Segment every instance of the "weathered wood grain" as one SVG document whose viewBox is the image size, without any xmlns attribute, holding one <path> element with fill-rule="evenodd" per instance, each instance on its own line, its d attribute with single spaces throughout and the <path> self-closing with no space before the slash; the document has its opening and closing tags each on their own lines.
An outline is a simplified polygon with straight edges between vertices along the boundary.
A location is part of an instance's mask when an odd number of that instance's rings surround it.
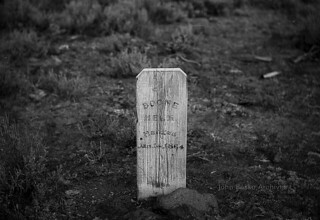
<svg viewBox="0 0 320 220">
<path fill-rule="evenodd" d="M 137 77 L 137 116 L 138 120 L 137 125 L 137 174 L 138 198 L 141 199 L 159 195 L 167 194 L 180 187 L 186 187 L 186 159 L 187 137 L 187 92 L 186 75 L 180 68 L 160 68 L 156 69 L 144 69 Z"/>
</svg>

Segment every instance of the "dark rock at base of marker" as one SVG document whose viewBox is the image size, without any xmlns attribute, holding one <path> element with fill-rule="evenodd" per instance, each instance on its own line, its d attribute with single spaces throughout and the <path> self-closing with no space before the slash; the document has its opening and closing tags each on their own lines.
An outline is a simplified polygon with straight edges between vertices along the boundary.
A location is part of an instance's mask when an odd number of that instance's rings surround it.
<svg viewBox="0 0 320 220">
<path fill-rule="evenodd" d="M 206 193 L 207 194 L 202 194 L 195 190 L 184 188 L 180 188 L 170 193 L 170 194 L 158 197 L 157 202 L 159 208 L 167 212 L 174 219 L 195 219 L 199 220 L 206 219 L 215 219 L 215 217 L 218 213 L 218 204 L 216 199 L 214 195 Z"/>
</svg>

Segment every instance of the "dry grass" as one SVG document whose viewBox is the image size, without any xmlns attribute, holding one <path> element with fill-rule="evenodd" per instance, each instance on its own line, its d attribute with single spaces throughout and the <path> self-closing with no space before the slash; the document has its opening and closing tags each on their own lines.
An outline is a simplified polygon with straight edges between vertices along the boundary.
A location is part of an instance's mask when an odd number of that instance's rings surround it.
<svg viewBox="0 0 320 220">
<path fill-rule="evenodd" d="M 113 76 L 116 77 L 135 77 L 142 69 L 150 67 L 151 63 L 147 56 L 139 51 L 137 48 L 134 48 L 131 52 L 127 49 L 121 52 L 116 58 L 112 59 L 112 65 L 114 68 L 114 72 Z"/>
<path fill-rule="evenodd" d="M 43 210 L 49 210 L 54 202 L 54 198 L 49 195 L 56 193 L 58 181 L 61 175 L 61 170 L 53 171 L 48 171 L 46 167 L 47 157 L 47 148 L 43 142 L 43 135 L 39 129 L 33 129 L 25 125 L 10 121 L 8 117 L 1 117 L 0 120 L 0 192 L 0 208 L 1 206 L 0 216 L 4 219 L 24 219 L 27 217 L 34 219 L 38 219 L 46 212 Z"/>
<path fill-rule="evenodd" d="M 80 122 L 78 128 L 82 136 L 85 144 L 83 145 L 85 149 L 86 154 L 85 156 L 90 164 L 103 163 L 107 163 L 111 153 L 115 153 L 113 149 L 117 149 L 116 152 L 121 154 L 129 152 L 136 147 L 136 139 L 135 118 L 131 115 L 111 116 L 103 115 L 99 114 L 101 115 L 96 115 L 91 118 L 85 124 Z"/>
<path fill-rule="evenodd" d="M 63 99 L 79 99 L 79 98 L 84 96 L 86 93 L 89 87 L 90 83 L 89 79 L 82 77 L 78 76 L 74 77 L 68 76 L 65 74 L 57 74 L 52 71 L 50 71 L 47 76 L 40 77 L 39 82 L 37 86 L 38 87 L 47 91 L 52 92 L 56 94 Z"/>
<path fill-rule="evenodd" d="M 11 61 L 17 64 L 21 64 L 26 58 L 33 57 L 38 57 L 46 55 L 48 50 L 48 44 L 44 40 L 40 38 L 34 30 L 22 30 L 20 31 L 16 30 L 9 33 L 8 36 L 1 40 L 0 45 L 0 52 L 5 56 Z"/>
</svg>

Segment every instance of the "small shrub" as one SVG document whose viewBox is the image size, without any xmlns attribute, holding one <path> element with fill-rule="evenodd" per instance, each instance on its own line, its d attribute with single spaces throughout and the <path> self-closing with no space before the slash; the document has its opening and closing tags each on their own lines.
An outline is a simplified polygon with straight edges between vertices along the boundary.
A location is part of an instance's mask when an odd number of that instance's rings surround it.
<svg viewBox="0 0 320 220">
<path fill-rule="evenodd" d="M 136 18 L 134 29 L 132 32 L 133 34 L 146 40 L 148 40 L 151 38 L 151 34 L 149 34 L 153 31 L 153 27 L 149 19 L 149 15 L 146 9 L 144 8 L 143 8 L 137 11 Z"/>
<path fill-rule="evenodd" d="M 117 52 L 121 52 L 126 45 L 130 40 L 130 38 L 131 38 L 129 34 L 114 34 L 101 38 L 98 39 L 96 45 L 97 49 L 101 52 L 109 55 L 109 54 Z"/>
<path fill-rule="evenodd" d="M 32 4 L 28 1 L 24 0 L 4 0 L 2 5 L 0 3 L 0 26 L 3 28 L 7 28 L 12 29 L 24 27 L 32 27 L 47 28 L 49 24 L 47 15 Z"/>
<path fill-rule="evenodd" d="M 47 148 L 43 143 L 42 139 L 43 135 L 39 130 L 33 129 L 25 125 L 19 124 L 9 121 L 8 117 L 0 117 L 0 206 L 7 219 L 23 219 L 27 218 L 34 219 L 38 219 L 39 212 L 43 212 L 45 205 L 51 197 L 51 193 L 56 190 L 58 178 L 57 172 L 53 173 L 49 172 L 46 168 L 47 154 Z"/>
<path fill-rule="evenodd" d="M 108 31 L 114 32 L 125 33 L 129 33 L 133 30 L 135 25 L 134 20 L 135 14 L 137 10 L 136 6 L 133 1 L 127 0 L 122 0 L 115 4 L 106 7 L 103 12 L 104 17 L 103 28 Z"/>
<path fill-rule="evenodd" d="M 187 12 L 182 10 L 178 3 L 168 2 L 161 4 L 157 4 L 156 7 L 153 7 L 148 11 L 151 19 L 154 23 L 165 24 L 172 24 L 170 23 L 185 21 L 188 16 Z"/>
<path fill-rule="evenodd" d="M 52 71 L 50 71 L 48 75 L 40 78 L 38 87 L 47 91 L 56 93 L 58 95 L 62 98 L 66 98 L 68 99 L 72 98 L 74 99 L 78 99 L 84 95 L 87 91 L 89 86 L 89 82 L 88 79 L 79 76 L 75 77 L 70 77 L 65 74 L 57 74 Z"/>
<path fill-rule="evenodd" d="M 118 3 L 109 5 L 110 6 L 105 7 L 103 14 L 103 18 L 102 27 L 103 31 L 107 33 L 112 33 L 116 32 L 121 33 L 128 33 L 133 34 L 139 36 L 144 36 L 149 32 L 150 28 L 149 14 L 148 13 L 142 2 L 138 0 L 134 1 L 128 0 L 120 0 Z"/>
<path fill-rule="evenodd" d="M 0 64 L 0 98 L 9 97 L 16 96 L 14 95 L 21 94 L 26 94 L 31 88 L 31 84 L 24 73 L 19 70 L 12 70 L 9 66 L 9 65 Z"/>
<path fill-rule="evenodd" d="M 40 10 L 46 12 L 60 12 L 64 10 L 67 3 L 71 1 L 69 0 L 54 0 L 56 1 L 48 0 L 29 0 L 30 3 Z"/>
<path fill-rule="evenodd" d="M 263 0 L 265 1 L 257 0 L 248 0 L 248 3 L 249 5 L 265 9 L 277 10 L 282 12 L 288 15 L 296 15 L 297 13 L 297 12 L 301 6 L 301 2 L 298 0 L 280 0 L 282 1 L 274 0 Z"/>
<path fill-rule="evenodd" d="M 85 148 L 85 157 L 88 161 L 90 165 L 96 164 L 99 163 L 103 163 L 108 162 L 106 156 L 108 147 L 100 141 L 98 145 L 95 141 L 90 141 L 89 146 L 86 150 Z"/>
<path fill-rule="evenodd" d="M 214 16 L 218 16 L 229 15 L 233 10 L 234 4 L 233 0 L 206 0 L 204 3 L 206 10 L 207 15 Z"/>
<path fill-rule="evenodd" d="M 10 61 L 16 62 L 19 64 L 25 60 L 25 58 L 34 57 L 38 57 L 46 55 L 48 50 L 48 44 L 43 40 L 38 37 L 35 31 L 31 30 L 24 30 L 20 31 L 16 30 L 12 32 L 0 42 L 0 49 L 1 53 L 9 57 Z"/>
<path fill-rule="evenodd" d="M 191 0 L 189 1 L 177 1 L 180 8 L 184 11 L 188 12 L 188 16 L 191 17 L 198 17 L 217 16 L 222 16 L 231 14 L 235 9 L 240 7 L 244 5 L 247 0 Z"/>
<path fill-rule="evenodd" d="M 315 46 L 317 46 L 319 51 L 320 43 L 320 16 L 319 12 L 320 6 L 312 10 L 311 11 L 310 9 L 307 17 L 303 19 L 302 25 L 302 29 L 300 33 L 299 40 L 299 44 L 304 48 L 310 49 L 310 47 Z"/>
<path fill-rule="evenodd" d="M 99 4 L 103 7 L 107 6 L 111 4 L 115 4 L 118 0 L 98 0 Z"/>
<path fill-rule="evenodd" d="M 180 62 L 179 58 L 169 58 L 171 57 L 167 58 L 167 57 L 163 59 L 162 63 L 159 64 L 158 68 L 179 68 L 181 66 L 181 62 Z"/>
<path fill-rule="evenodd" d="M 179 28 L 175 29 L 171 36 L 171 41 L 167 44 L 167 48 L 166 49 L 171 53 L 181 52 L 185 52 L 189 51 L 191 45 L 192 47 L 195 43 L 195 37 L 193 33 L 193 29 L 192 25 L 186 25 L 184 26 L 179 26 Z"/>
<path fill-rule="evenodd" d="M 102 7 L 97 1 L 93 0 L 73 0 L 67 4 L 65 10 L 61 13 L 55 13 L 52 19 L 60 28 L 66 29 L 72 32 L 77 32 L 81 33 L 94 25 L 100 19 L 102 11 Z"/>
<path fill-rule="evenodd" d="M 206 7 L 204 3 L 204 1 L 192 0 L 191 2 L 191 6 L 193 6 L 189 9 L 189 13 L 190 17 L 206 17 L 207 13 L 206 11 Z"/>
<path fill-rule="evenodd" d="M 233 4 L 235 8 L 239 8 L 245 6 L 248 0 L 233 0 Z"/>
<path fill-rule="evenodd" d="M 150 61 L 145 54 L 139 52 L 137 48 L 134 48 L 131 52 L 127 49 L 120 53 L 117 57 L 112 59 L 112 66 L 115 68 L 114 77 L 130 77 L 135 76 L 144 68 L 150 67 L 151 63 Z"/>
</svg>

